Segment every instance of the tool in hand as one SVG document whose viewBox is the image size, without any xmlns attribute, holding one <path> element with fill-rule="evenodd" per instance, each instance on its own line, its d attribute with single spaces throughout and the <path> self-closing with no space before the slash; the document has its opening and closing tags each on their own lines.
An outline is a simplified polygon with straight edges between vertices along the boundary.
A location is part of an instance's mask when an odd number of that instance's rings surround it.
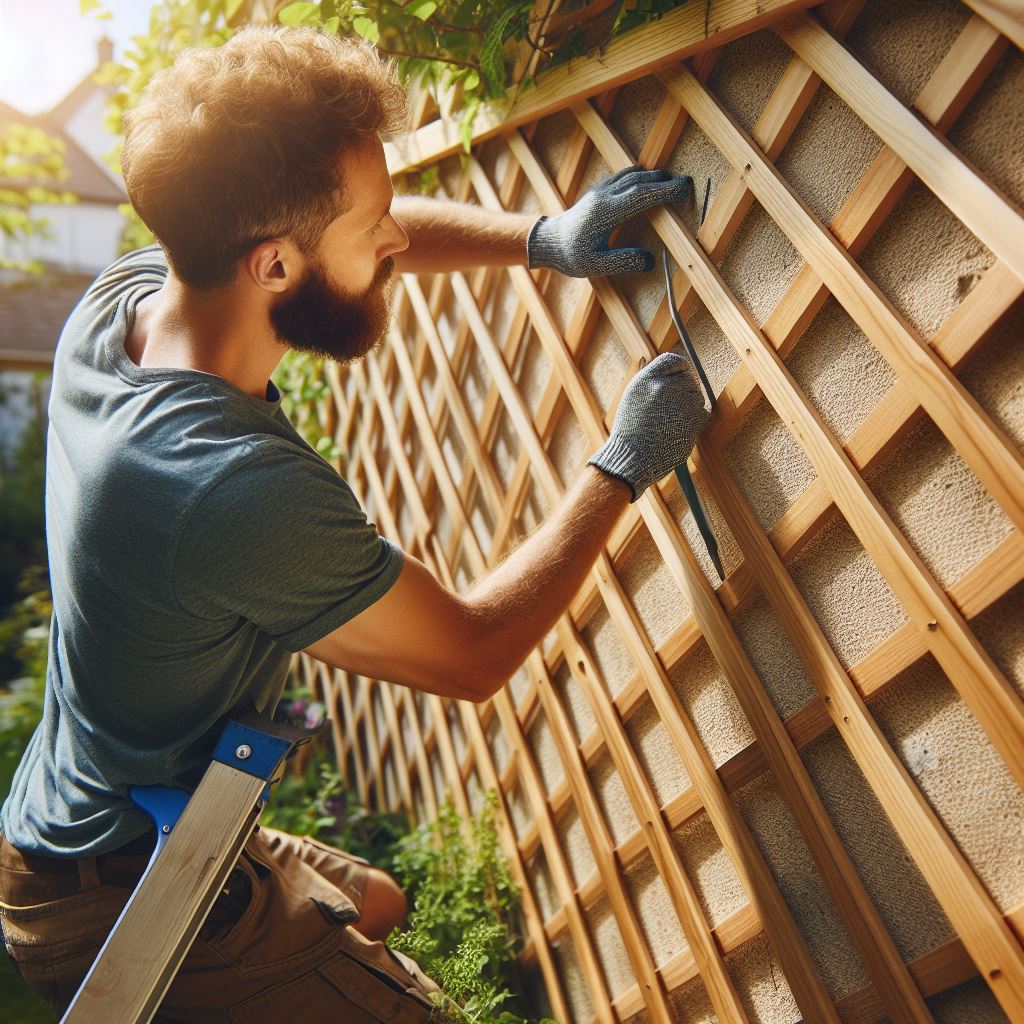
<svg viewBox="0 0 1024 1024">
<path fill-rule="evenodd" d="M 725 576 L 716 541 L 705 507 L 693 482 L 686 461 L 675 468 L 675 474 L 720 580 L 724 582 Z M 662 253 L 662 263 L 668 309 L 686 352 L 699 379 L 712 410 L 717 409 L 717 399 L 692 342 L 678 313 L 672 282 L 673 270 L 672 261 L 666 246 Z M 707 212 L 712 181 L 708 178 L 700 221 L 702 225 Z"/>
<path fill-rule="evenodd" d="M 274 782 L 281 776 L 285 761 L 317 732 L 273 722 L 253 709 L 228 720 L 211 760 L 194 794 L 164 786 L 131 786 L 131 799 L 154 819 L 158 840 L 149 863 L 62 1020 L 62 1024 L 149 1024 L 254 828 Z"/>
</svg>

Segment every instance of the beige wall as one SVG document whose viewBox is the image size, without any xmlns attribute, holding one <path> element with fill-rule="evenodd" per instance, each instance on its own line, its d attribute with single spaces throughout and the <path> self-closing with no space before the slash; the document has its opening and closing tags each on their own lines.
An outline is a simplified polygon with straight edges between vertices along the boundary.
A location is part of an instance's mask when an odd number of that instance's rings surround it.
<svg viewBox="0 0 1024 1024">
<path fill-rule="evenodd" d="M 851 1022 L 882 1019 L 869 998 L 871 979 L 773 774 L 744 781 L 738 767 L 756 739 L 729 677 L 704 639 L 695 638 L 679 656 L 693 613 L 659 547 L 642 525 L 637 539 L 617 554 L 615 575 L 667 669 L 669 682 L 781 892 L 829 997 Z M 928 415 L 904 426 L 863 478 L 924 565 L 923 571 L 964 608 L 971 631 L 1018 694 L 1024 693 L 1024 574 L 1012 520 Z M 1001 914 L 1019 913 L 1024 901 L 1024 797 L 1002 758 L 938 661 L 923 648 L 904 670 L 892 669 L 870 701 L 870 716 Z M 802 1018 L 777 950 L 759 925 L 735 942 L 729 931 L 753 906 L 727 842 L 701 807 L 680 822 L 672 816 L 693 788 L 671 733 L 651 699 L 630 688 L 638 669 L 623 634 L 621 616 L 599 601 L 575 606 L 577 628 L 608 695 L 618 699 L 634 770 L 653 794 L 704 917 L 725 947 L 725 963 L 750 1020 L 786 1024 Z M 655 1020 L 639 996 L 622 917 L 599 879 L 582 808 L 565 793 L 566 771 L 553 724 L 534 698 L 537 673 L 527 668 L 510 685 L 526 744 L 483 711 L 485 744 L 505 787 L 509 815 L 538 914 L 549 923 L 566 909 L 550 859 L 563 859 L 609 996 L 620 1019 Z M 901 959 L 928 967 L 957 934 L 843 738 L 832 725 L 801 746 L 799 757 Z M 855 258 L 914 336 L 933 343 L 997 261 L 991 250 L 925 186 L 914 178 Z M 639 818 L 612 758 L 594 742 L 595 711 L 550 637 L 546 647 L 551 686 L 587 759 L 587 777 L 604 829 L 619 853 L 618 874 L 644 944 L 667 986 L 671 1020 L 716 1020 L 701 978 L 673 981 L 689 947 L 670 888 L 637 834 Z M 832 514 L 786 557 L 786 569 L 842 666 L 861 682 L 880 647 L 891 652 L 909 620 L 905 596 L 841 514 Z M 855 445 L 899 378 L 840 302 L 829 298 L 784 359 L 797 386 L 840 444 Z M 825 225 L 839 214 L 885 144 L 829 86 L 821 84 L 773 163 L 802 201 Z M 870 0 L 846 33 L 846 47 L 902 104 L 912 104 L 973 17 L 957 2 Z M 732 428 L 719 456 L 759 524 L 776 538 L 794 522 L 817 475 L 800 442 L 769 402 L 760 402 Z M 770 603 L 756 592 L 738 603 L 730 589 L 746 556 L 701 479 L 730 581 L 719 592 L 731 631 L 781 720 L 819 700 L 812 674 Z M 946 134 L 950 145 L 1017 208 L 1024 200 L 1024 58 L 1011 44 Z M 754 201 L 717 264 L 728 290 L 763 328 L 803 266 L 803 256 L 763 207 Z M 1018 450 L 1024 441 L 1024 349 L 1020 302 L 1003 316 L 956 372 L 967 391 Z M 789 47 L 769 29 L 724 46 L 710 74 L 708 89 L 744 130 L 752 130 L 795 59 Z M 576 360 L 602 413 L 610 413 L 634 364 L 622 339 L 601 316 Z M 935 1021 L 968 1023 L 1007 1020 L 987 985 L 949 971 L 922 982 Z M 468 484 L 467 444 L 453 419 L 434 419 L 450 474 L 463 493 L 474 534 L 486 555 L 500 518 L 481 489 Z M 642 150 L 666 92 L 656 77 L 643 77 L 623 87 L 607 120 L 633 155 Z M 351 473 L 382 529 L 392 518 L 406 547 L 422 546 L 409 496 L 396 484 L 384 513 L 359 462 L 374 458 L 385 476 L 394 451 L 379 441 L 352 455 Z M 722 195 L 731 166 L 707 134 L 691 119 L 663 165 L 712 185 L 712 204 Z M 698 300 L 685 311 L 686 322 L 717 392 L 736 375 L 741 356 L 707 307 Z M 574 935 L 563 928 L 547 935 L 572 1020 L 590 1021 L 597 1009 Z M 532 331 L 509 366 L 532 416 L 546 409 L 544 394 L 558 367 Z M 566 405 L 545 441 L 560 481 L 570 482 L 592 452 L 585 427 Z M 505 413 L 483 439 L 499 491 L 506 500 L 524 444 Z M 578 122 L 565 110 L 537 124 L 532 149 L 553 179 L 567 159 Z M 428 489 L 427 508 L 454 580 L 467 582 L 476 572 L 465 544 L 453 550 L 459 517 Z M 421 278 L 450 358 L 460 367 L 465 319 L 445 282 Z M 470 342 L 460 379 L 465 405 L 479 428 L 488 411 L 493 378 Z M 482 309 L 497 344 L 507 344 L 520 297 L 503 274 Z M 611 280 L 647 329 L 661 299 L 660 273 Z M 535 773 L 549 800 L 558 848 L 539 849 L 522 773 Z M 588 286 L 556 277 L 544 289 L 547 306 L 564 336 Z M 668 508 L 710 582 L 719 584 L 674 482 L 664 488 Z M 518 536 L 528 533 L 551 504 L 534 466 L 516 522 Z M 506 142 L 496 138 L 474 154 L 497 190 L 514 171 Z M 430 715 L 420 713 L 437 791 L 448 788 Z M 406 452 L 422 483 L 431 475 L 418 429 L 409 421 Z M 399 421 L 407 416 L 400 378 L 385 352 L 380 359 Z M 445 403 L 431 357 L 421 369 L 429 409 Z M 423 348 L 414 319 L 401 299 L 399 326 L 411 353 Z M 457 195 L 464 170 L 457 156 L 441 165 L 446 191 Z M 662 243 L 647 223 L 630 227 L 625 236 L 660 252 Z M 610 172 L 595 154 L 583 172 L 581 191 Z M 459 710 L 450 709 L 460 759 L 470 747 Z M 487 780 L 478 757 L 470 760 L 468 792 L 478 793 Z M 528 184 L 514 206 L 540 214 L 543 205 Z M 418 768 L 411 766 L 418 813 L 429 813 Z M 413 763 L 417 740 L 406 722 L 403 756 Z M 976 974 L 964 952 L 952 950 L 966 977 Z M 689 204 L 679 214 L 695 230 L 696 210 Z M 390 801 L 402 800 L 393 776 Z M 414 715 L 403 695 L 399 714 Z"/>
</svg>

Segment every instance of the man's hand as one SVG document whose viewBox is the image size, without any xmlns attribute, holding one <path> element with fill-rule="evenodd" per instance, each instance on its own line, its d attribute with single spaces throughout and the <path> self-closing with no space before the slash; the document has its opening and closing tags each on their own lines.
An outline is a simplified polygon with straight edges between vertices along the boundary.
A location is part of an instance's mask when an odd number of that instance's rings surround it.
<svg viewBox="0 0 1024 1024">
<path fill-rule="evenodd" d="M 541 217 L 531 230 L 527 244 L 529 267 L 550 267 L 568 276 L 584 277 L 653 270 L 655 264 L 654 255 L 642 248 L 609 248 L 609 236 L 616 227 L 652 206 L 678 202 L 687 196 L 692 186 L 691 177 L 674 177 L 664 170 L 645 170 L 631 166 L 608 178 L 583 195 L 570 209 L 555 217 Z"/>
<path fill-rule="evenodd" d="M 637 373 L 622 395 L 610 436 L 602 448 L 589 460 L 589 464 L 628 484 L 635 501 L 646 488 L 659 480 L 687 459 L 697 436 L 707 422 L 711 408 L 689 368 L 688 361 L 675 353 L 663 353 Z"/>
</svg>

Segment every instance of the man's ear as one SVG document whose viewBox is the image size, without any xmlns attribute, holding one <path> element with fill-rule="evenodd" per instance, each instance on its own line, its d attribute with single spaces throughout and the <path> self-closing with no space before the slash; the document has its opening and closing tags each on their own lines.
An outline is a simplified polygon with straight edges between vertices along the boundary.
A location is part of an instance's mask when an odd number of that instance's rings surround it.
<svg viewBox="0 0 1024 1024">
<path fill-rule="evenodd" d="M 290 244 L 280 239 L 273 239 L 259 244 L 250 251 L 243 261 L 243 266 L 250 279 L 260 288 L 274 292 L 284 292 L 297 280 L 299 269 L 299 260 L 298 255 Z"/>
</svg>

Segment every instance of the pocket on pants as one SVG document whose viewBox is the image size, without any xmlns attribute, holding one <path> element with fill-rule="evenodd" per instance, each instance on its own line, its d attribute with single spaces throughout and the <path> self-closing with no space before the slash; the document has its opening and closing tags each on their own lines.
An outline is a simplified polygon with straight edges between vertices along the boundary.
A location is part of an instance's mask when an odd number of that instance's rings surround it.
<svg viewBox="0 0 1024 1024">
<path fill-rule="evenodd" d="M 382 943 L 370 943 L 368 952 L 345 941 L 344 948 L 340 948 L 315 968 L 299 977 L 274 986 L 231 1008 L 229 1018 L 231 1024 L 268 1024 L 278 1021 L 283 1014 L 294 1015 L 295 1008 L 301 1006 L 303 1021 L 313 1024 L 342 1021 L 346 1024 L 426 1024 L 435 1006 L 428 995 Z"/>
<path fill-rule="evenodd" d="M 9 954 L 26 983 L 60 1012 L 75 994 L 130 895 L 130 890 L 112 886 L 103 887 L 30 907 L 14 907 L 0 903 L 5 944 Z"/>
</svg>

